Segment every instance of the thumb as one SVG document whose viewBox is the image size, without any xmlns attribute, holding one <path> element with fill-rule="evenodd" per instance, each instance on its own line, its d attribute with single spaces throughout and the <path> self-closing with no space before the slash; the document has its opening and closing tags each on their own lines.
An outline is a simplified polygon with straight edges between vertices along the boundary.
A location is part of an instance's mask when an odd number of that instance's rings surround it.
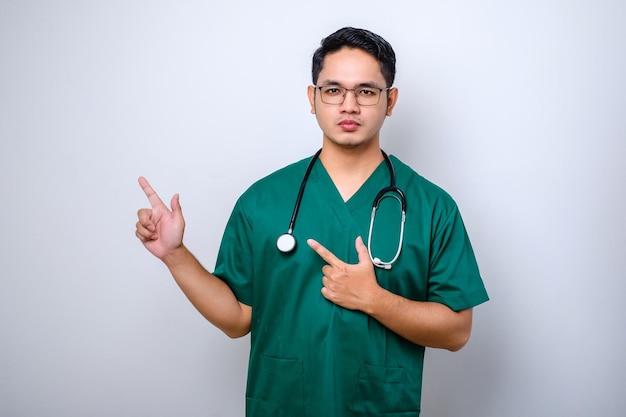
<svg viewBox="0 0 626 417">
<path fill-rule="evenodd" d="M 361 236 L 358 236 L 355 242 L 355 246 L 358 256 L 359 264 L 366 263 L 371 264 L 371 261 L 368 250 L 366 246 L 363 241 Z"/>
<path fill-rule="evenodd" d="M 181 207 L 179 199 L 180 199 L 179 194 L 175 194 L 172 198 L 170 203 L 172 212 L 173 213 L 177 215 L 182 215 L 182 207 Z"/>
</svg>

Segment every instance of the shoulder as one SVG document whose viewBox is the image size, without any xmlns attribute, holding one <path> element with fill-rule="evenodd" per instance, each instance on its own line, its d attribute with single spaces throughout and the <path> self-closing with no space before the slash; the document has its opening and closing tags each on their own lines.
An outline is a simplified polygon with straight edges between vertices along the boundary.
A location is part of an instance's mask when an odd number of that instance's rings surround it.
<svg viewBox="0 0 626 417">
<path fill-rule="evenodd" d="M 417 193 L 420 196 L 429 200 L 445 202 L 447 204 L 455 205 L 454 200 L 448 192 L 438 185 L 425 178 L 408 165 L 392 154 L 390 157 L 396 174 L 396 182 L 400 188 L 411 194 Z"/>
<path fill-rule="evenodd" d="M 251 190 L 279 187 L 286 183 L 295 182 L 300 183 L 311 157 L 308 157 L 278 169 L 253 183 L 246 191 L 247 192 Z"/>
<path fill-rule="evenodd" d="M 256 181 L 246 189 L 239 199 L 239 204 L 255 202 L 260 205 L 266 200 L 276 201 L 285 198 L 291 199 L 291 195 L 298 190 L 311 157 L 308 157 L 283 167 L 263 177 Z"/>
</svg>

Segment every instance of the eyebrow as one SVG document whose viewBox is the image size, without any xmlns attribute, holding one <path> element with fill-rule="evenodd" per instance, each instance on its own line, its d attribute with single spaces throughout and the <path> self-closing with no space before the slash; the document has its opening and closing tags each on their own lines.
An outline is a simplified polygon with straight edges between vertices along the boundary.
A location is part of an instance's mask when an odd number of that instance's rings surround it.
<svg viewBox="0 0 626 417">
<path fill-rule="evenodd" d="M 357 88 L 362 87 L 377 88 L 381 89 L 383 87 L 379 87 L 376 82 L 368 81 L 366 82 L 362 82 L 356 85 Z M 327 86 L 337 86 L 346 88 L 340 82 L 332 80 L 325 80 L 325 82 L 318 85 Z"/>
</svg>

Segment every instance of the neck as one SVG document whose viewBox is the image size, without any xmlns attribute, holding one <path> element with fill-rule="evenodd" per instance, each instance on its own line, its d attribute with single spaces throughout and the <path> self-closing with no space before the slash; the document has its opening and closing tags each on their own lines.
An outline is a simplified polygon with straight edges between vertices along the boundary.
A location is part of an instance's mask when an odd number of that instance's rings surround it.
<svg viewBox="0 0 626 417">
<path fill-rule="evenodd" d="M 345 147 L 341 147 L 331 144 L 325 143 L 319 158 L 344 200 L 347 201 L 365 182 L 384 159 L 377 143 L 369 146 Z"/>
</svg>

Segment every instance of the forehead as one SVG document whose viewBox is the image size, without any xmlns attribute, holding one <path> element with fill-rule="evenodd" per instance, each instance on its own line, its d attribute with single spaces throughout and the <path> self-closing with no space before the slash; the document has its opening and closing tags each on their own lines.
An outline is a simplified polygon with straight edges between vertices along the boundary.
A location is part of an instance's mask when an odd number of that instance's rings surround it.
<svg viewBox="0 0 626 417">
<path fill-rule="evenodd" d="M 335 52 L 327 54 L 324 59 L 322 69 L 318 78 L 318 84 L 323 84 L 329 82 L 338 83 L 347 86 L 365 83 L 373 83 L 384 86 L 385 82 L 381 69 L 380 63 L 370 54 L 360 49 L 345 47 Z"/>
</svg>

